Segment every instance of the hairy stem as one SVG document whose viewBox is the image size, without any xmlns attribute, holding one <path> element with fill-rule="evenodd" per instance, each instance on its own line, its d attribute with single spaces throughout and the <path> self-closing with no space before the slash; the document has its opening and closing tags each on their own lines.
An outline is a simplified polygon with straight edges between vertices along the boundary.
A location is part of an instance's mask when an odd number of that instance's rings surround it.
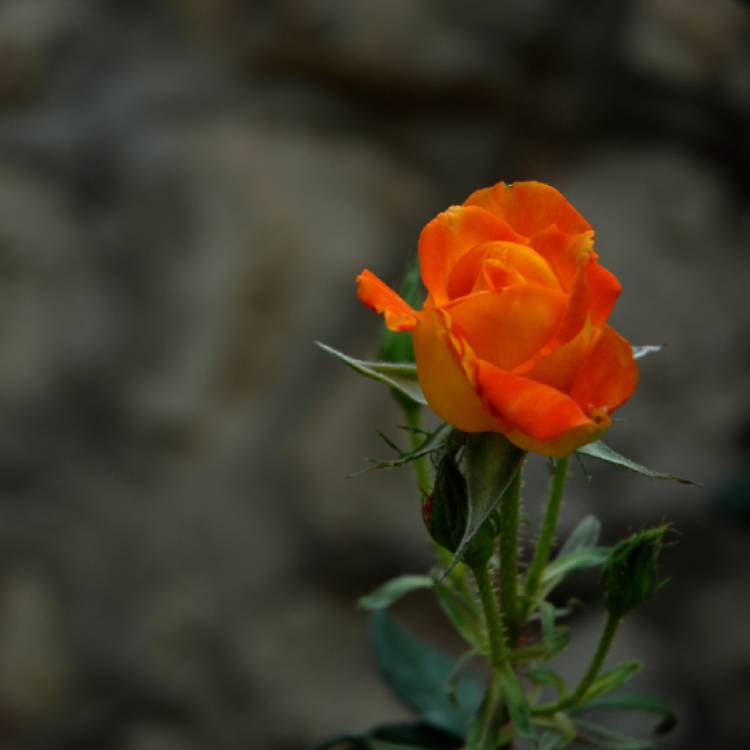
<svg viewBox="0 0 750 750">
<path fill-rule="evenodd" d="M 622 619 L 607 615 L 606 621 L 588 668 L 573 692 L 567 697 L 556 702 L 539 706 L 532 710 L 536 714 L 550 714 L 576 705 L 584 698 L 586 693 L 598 676 L 600 672 Z"/>
<path fill-rule="evenodd" d="M 489 566 L 485 563 L 472 568 L 476 580 L 487 627 L 490 649 L 491 663 L 496 667 L 500 667 L 505 664 L 507 657 L 502 620 L 489 572 Z"/>
<path fill-rule="evenodd" d="M 501 607 L 508 634 L 508 640 L 511 648 L 515 645 L 518 635 L 518 534 L 520 510 L 520 498 L 522 479 L 522 468 L 518 473 L 503 497 L 500 504 L 500 587 Z"/>
<path fill-rule="evenodd" d="M 531 610 L 539 588 L 543 571 L 548 561 L 554 539 L 566 481 L 569 458 L 565 457 L 555 461 L 550 491 L 539 536 L 529 569 L 525 584 L 524 599 L 524 620 L 531 614 Z"/>
</svg>

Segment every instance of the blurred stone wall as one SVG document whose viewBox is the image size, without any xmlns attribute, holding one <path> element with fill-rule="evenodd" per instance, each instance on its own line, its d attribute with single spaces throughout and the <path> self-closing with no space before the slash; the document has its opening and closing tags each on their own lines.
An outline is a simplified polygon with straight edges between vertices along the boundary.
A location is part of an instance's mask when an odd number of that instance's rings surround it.
<svg viewBox="0 0 750 750">
<path fill-rule="evenodd" d="M 324 736 L 405 715 L 381 686 L 367 653 L 366 618 L 353 607 L 354 598 L 394 573 L 424 570 L 431 561 L 408 471 L 344 478 L 385 451 L 374 430 L 391 428 L 400 418 L 384 390 L 359 380 L 313 347 L 316 338 L 363 357 L 374 350 L 378 322 L 353 299 L 353 276 L 365 266 L 396 282 L 427 219 L 481 185 L 532 177 L 557 184 L 598 230 L 598 250 L 626 287 L 613 322 L 632 342 L 669 344 L 665 352 L 643 362 L 641 387 L 609 441 L 632 458 L 700 480 L 697 491 L 589 466 L 594 477 L 574 476 L 563 520 L 566 528 L 587 511 L 604 518 L 607 540 L 652 521 L 673 519 L 681 537 L 664 564 L 670 585 L 626 625 L 615 655 L 649 661 L 639 686 L 667 695 L 681 714 L 681 728 L 664 748 L 747 748 L 750 736 L 744 712 L 750 696 L 747 457 L 750 449 L 749 308 L 750 9 L 735 0 L 569 0 L 509 0 L 503 3 L 439 0 L 2 0 L 0 15 L 0 746 L 9 750 L 169 750 L 302 749 Z M 451 646 L 449 635 L 429 600 L 417 597 L 401 611 L 414 624 Z M 599 619 L 594 603 L 581 612 L 567 668 L 577 674 Z M 525 488 L 527 508 L 534 519 L 545 480 L 541 460 Z M 584 577 L 567 593 L 595 597 L 596 580 Z"/>
</svg>

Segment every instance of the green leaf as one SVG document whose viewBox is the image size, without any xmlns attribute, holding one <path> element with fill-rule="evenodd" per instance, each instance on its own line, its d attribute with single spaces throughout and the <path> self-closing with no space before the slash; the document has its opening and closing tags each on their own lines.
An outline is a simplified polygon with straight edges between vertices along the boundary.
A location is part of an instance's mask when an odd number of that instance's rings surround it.
<svg viewBox="0 0 750 750">
<path fill-rule="evenodd" d="M 575 725 L 578 733 L 577 740 L 582 744 L 602 750 L 656 750 L 655 746 L 649 742 L 625 736 L 610 730 L 582 720 L 575 720 Z"/>
<path fill-rule="evenodd" d="M 538 685 L 547 685 L 553 687 L 560 698 L 567 694 L 567 687 L 562 677 L 549 667 L 539 666 L 527 670 L 526 675 L 532 682 Z"/>
<path fill-rule="evenodd" d="M 557 627 L 555 622 L 557 611 L 553 605 L 546 601 L 542 601 L 539 606 L 540 617 L 542 625 L 542 642 L 545 647 L 546 659 L 549 659 L 564 649 L 570 643 L 570 634 L 567 628 L 562 629 Z"/>
<path fill-rule="evenodd" d="M 494 750 L 498 745 L 498 734 L 502 727 L 502 717 L 499 710 L 503 697 L 503 687 L 499 676 L 494 676 L 484 696 L 479 710 L 474 716 L 469 728 L 467 742 L 467 750 Z"/>
<path fill-rule="evenodd" d="M 457 682 L 455 701 L 448 696 L 448 683 L 452 675 L 454 660 L 439 649 L 416 638 L 390 616 L 386 610 L 376 610 L 372 617 L 372 639 L 376 660 L 386 682 L 399 698 L 419 714 L 423 721 L 434 727 L 459 736 L 465 736 L 471 717 L 480 704 L 483 691 L 482 683 L 471 673 L 464 672 Z"/>
<path fill-rule="evenodd" d="M 537 746 L 537 750 L 559 750 L 566 747 L 575 740 L 577 733 L 576 727 L 570 719 L 565 713 L 560 712 L 552 716 L 536 719 L 535 722 L 538 726 L 550 731 L 545 731 L 539 739 Z"/>
<path fill-rule="evenodd" d="M 361 597 L 358 601 L 358 605 L 365 609 L 374 610 L 387 608 L 400 598 L 417 589 L 432 588 L 434 581 L 433 577 L 422 575 L 404 575 L 386 582 L 368 595 Z"/>
<path fill-rule="evenodd" d="M 635 360 L 640 359 L 645 357 L 651 354 L 661 352 L 665 348 L 661 345 L 643 345 L 639 346 L 633 346 L 633 356 Z"/>
<path fill-rule="evenodd" d="M 525 693 L 513 668 L 506 662 L 498 674 L 501 681 L 504 698 L 510 715 L 511 721 L 520 736 L 530 739 L 534 739 L 536 735 L 531 724 L 531 714 Z"/>
<path fill-rule="evenodd" d="M 427 403 L 418 381 L 416 366 L 411 364 L 402 363 L 374 362 L 356 359 L 334 349 L 320 342 L 315 342 L 319 347 L 340 360 L 357 372 L 371 379 L 384 383 L 402 394 L 417 404 L 423 405 Z"/>
<path fill-rule="evenodd" d="M 676 481 L 680 483 L 691 485 L 697 485 L 691 480 L 670 474 L 652 470 L 625 457 L 615 451 L 601 441 L 595 441 L 577 449 L 577 453 L 591 457 L 629 470 L 651 478 Z"/>
<path fill-rule="evenodd" d="M 438 602 L 446 616 L 454 625 L 465 640 L 473 647 L 481 652 L 486 651 L 486 646 L 481 617 L 474 598 L 460 593 L 449 583 L 448 578 L 440 581 L 435 582 L 434 589 Z"/>
<path fill-rule="evenodd" d="M 615 667 L 600 674 L 588 689 L 585 694 L 582 703 L 586 702 L 617 689 L 643 668 L 642 662 L 636 660 L 632 660 L 623 663 Z"/>
<path fill-rule="evenodd" d="M 518 448 L 499 433 L 486 432 L 469 434 L 466 438 L 464 460 L 465 460 L 468 497 L 467 519 L 463 537 L 455 553 L 451 567 L 460 559 L 461 555 L 496 509 L 502 497 L 511 485 L 523 462 L 526 452 Z"/>
<path fill-rule="evenodd" d="M 579 550 L 594 548 L 597 544 L 599 540 L 601 532 L 601 523 L 594 515 L 587 515 L 576 526 L 560 550 L 558 557 L 573 553 Z"/>
<path fill-rule="evenodd" d="M 598 547 L 581 548 L 573 552 L 559 556 L 546 566 L 542 575 L 542 591 L 544 596 L 557 586 L 571 573 L 583 569 L 600 566 L 607 562 L 610 553 L 609 548 Z"/>
<path fill-rule="evenodd" d="M 674 712 L 666 702 L 656 697 L 639 693 L 621 693 L 612 695 L 607 695 L 596 698 L 583 705 L 571 710 L 572 714 L 593 710 L 615 710 L 638 711 L 659 715 L 660 720 L 654 731 L 659 734 L 666 734 L 674 728 L 677 722 L 677 718 Z"/>
<path fill-rule="evenodd" d="M 372 469 L 387 469 L 396 468 L 443 449 L 450 438 L 453 427 L 448 424 L 441 424 L 431 433 L 424 440 L 417 449 L 406 452 L 401 452 L 395 444 L 390 441 L 385 435 L 381 435 L 392 448 L 400 453 L 399 458 L 391 461 L 372 461 L 370 466 L 366 467 L 364 471 Z"/>
</svg>

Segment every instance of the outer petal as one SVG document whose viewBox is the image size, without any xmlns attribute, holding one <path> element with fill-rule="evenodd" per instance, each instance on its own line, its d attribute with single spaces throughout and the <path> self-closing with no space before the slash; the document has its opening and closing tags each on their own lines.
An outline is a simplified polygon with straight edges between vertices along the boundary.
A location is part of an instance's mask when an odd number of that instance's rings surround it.
<svg viewBox="0 0 750 750">
<path fill-rule="evenodd" d="M 548 352 L 544 347 L 541 353 L 513 370 L 514 373 L 551 386 L 564 393 L 569 393 L 577 373 L 586 359 L 589 351 L 596 340 L 598 331 L 591 325 L 590 318 L 577 334 L 572 339 Z"/>
<path fill-rule="evenodd" d="M 508 370 L 524 362 L 537 352 L 554 334 L 566 305 L 565 295 L 561 291 L 533 285 L 518 285 L 492 292 L 480 292 L 461 299 L 449 307 L 454 331 L 467 341 L 479 357 Z"/>
<path fill-rule="evenodd" d="M 525 244 L 526 238 L 518 234 L 506 223 L 488 211 L 478 207 L 453 206 L 428 223 L 421 233 L 419 240 L 420 269 L 423 282 L 431 294 L 436 305 L 442 305 L 448 298 L 446 289 L 448 277 L 453 267 L 460 257 L 477 245 L 494 240 L 503 240 Z"/>
<path fill-rule="evenodd" d="M 430 406 L 443 420 L 466 432 L 504 431 L 505 426 L 486 411 L 471 381 L 471 367 L 469 361 L 472 356 L 463 343 L 449 332 L 450 320 L 448 315 L 441 310 L 432 309 L 424 311 L 412 334 L 420 384 Z M 462 363 L 462 355 L 467 355 L 467 364 Z"/>
<path fill-rule="evenodd" d="M 486 407 L 507 425 L 506 432 L 509 438 L 519 446 L 549 455 L 561 456 L 594 439 L 609 423 L 608 418 L 598 422 L 588 417 L 574 400 L 554 388 L 502 370 L 489 363 L 480 360 L 477 364 L 477 384 Z"/>
<path fill-rule="evenodd" d="M 571 390 L 571 396 L 587 414 L 610 413 L 624 403 L 635 390 L 638 380 L 638 372 L 630 343 L 609 326 L 605 326 L 598 341 L 589 354 L 577 374 Z"/>
<path fill-rule="evenodd" d="M 509 185 L 501 182 L 492 187 L 476 191 L 465 201 L 465 205 L 482 206 L 508 223 L 514 230 L 527 237 L 538 233 L 552 225 L 556 225 L 565 233 L 580 233 L 592 228 L 558 190 L 541 182 L 529 181 Z"/>
<path fill-rule="evenodd" d="M 577 234 L 567 234 L 555 226 L 551 226 L 530 239 L 530 244 L 548 263 L 555 273 L 564 291 L 570 291 L 574 284 L 577 273 L 582 263 L 593 255 L 594 231 L 588 231 Z"/>
<path fill-rule="evenodd" d="M 592 259 L 588 265 L 587 272 L 589 291 L 589 303 L 592 319 L 595 325 L 601 325 L 606 322 L 622 290 L 621 286 L 617 278 L 609 271 L 599 264 L 596 260 Z"/>
<path fill-rule="evenodd" d="M 417 325 L 419 314 L 391 288 L 368 270 L 363 270 L 356 279 L 357 287 L 357 295 L 361 301 L 377 313 L 384 313 L 386 326 L 393 331 L 407 331 L 412 329 Z"/>
</svg>

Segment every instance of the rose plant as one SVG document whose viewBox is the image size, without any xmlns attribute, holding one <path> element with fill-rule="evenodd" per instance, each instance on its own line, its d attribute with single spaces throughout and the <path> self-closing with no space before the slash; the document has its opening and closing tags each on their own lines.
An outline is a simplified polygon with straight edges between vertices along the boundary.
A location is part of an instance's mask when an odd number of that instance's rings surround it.
<svg viewBox="0 0 750 750">
<path fill-rule="evenodd" d="M 403 449 L 388 441 L 399 455 L 374 467 L 415 465 L 425 525 L 435 547 L 436 567 L 427 575 L 406 575 L 388 582 L 359 602 L 373 613 L 373 645 L 382 673 L 397 695 L 418 714 L 418 721 L 333 738 L 316 747 L 363 750 L 544 748 L 554 750 L 576 744 L 613 750 L 646 750 L 654 745 L 626 737 L 589 719 L 602 708 L 660 714 L 659 732 L 670 728 L 675 718 L 662 700 L 620 689 L 641 666 L 634 660 L 604 670 L 607 654 L 622 620 L 661 586 L 656 567 L 668 530 L 665 526 L 641 530 L 610 548 L 599 545 L 600 524 L 592 515 L 584 518 L 554 555 L 557 524 L 571 455 L 577 453 L 657 478 L 685 480 L 650 470 L 618 454 L 598 439 L 612 424 L 611 416 L 634 392 L 638 379 L 636 360 L 660 347 L 633 347 L 606 322 L 622 289 L 617 278 L 599 263 L 592 227 L 555 188 L 535 181 L 476 190 L 461 206 L 452 206 L 427 223 L 419 238 L 417 274 L 412 268 L 399 294 L 366 269 L 357 278 L 357 294 L 363 302 L 386 318 L 379 361 L 361 361 L 321 345 L 356 371 L 388 385 L 405 411 L 411 447 Z M 587 667 L 572 687 L 548 663 L 571 639 L 565 620 L 574 605 L 556 600 L 555 589 L 572 573 L 599 566 L 605 614 L 600 639 Z M 430 589 L 469 649 L 457 662 L 409 633 L 388 614 L 388 607 L 414 589 Z M 527 451 L 551 457 L 550 490 L 529 560 L 520 555 L 522 477 Z M 427 404 L 443 422 L 428 434 L 421 429 L 420 409 Z M 468 668 L 472 661 L 485 665 L 482 674 Z"/>
</svg>

